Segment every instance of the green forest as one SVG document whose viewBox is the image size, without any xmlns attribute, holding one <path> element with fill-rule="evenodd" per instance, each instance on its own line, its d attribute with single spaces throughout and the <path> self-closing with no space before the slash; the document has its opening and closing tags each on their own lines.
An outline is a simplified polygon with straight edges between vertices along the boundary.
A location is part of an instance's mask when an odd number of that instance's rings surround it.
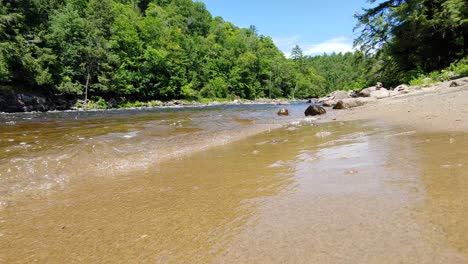
<svg viewBox="0 0 468 264">
<path fill-rule="evenodd" d="M 468 74 L 468 4 L 466 0 L 390 0 L 377 3 L 371 0 L 373 7 L 356 14 L 356 52 L 343 54 L 327 54 L 312 57 L 304 55 L 299 45 L 293 48 L 289 59 L 278 49 L 270 37 L 258 34 L 256 27 L 240 28 L 220 17 L 213 17 L 203 3 L 185 0 L 1 0 L 0 5 L 0 87 L 24 87 L 52 95 L 64 95 L 78 99 L 119 98 L 125 101 L 218 98 L 307 98 L 321 96 L 335 90 L 360 89 L 380 81 L 387 86 L 394 86 L 404 82 L 413 82 L 429 76 L 435 79 Z"/>
</svg>

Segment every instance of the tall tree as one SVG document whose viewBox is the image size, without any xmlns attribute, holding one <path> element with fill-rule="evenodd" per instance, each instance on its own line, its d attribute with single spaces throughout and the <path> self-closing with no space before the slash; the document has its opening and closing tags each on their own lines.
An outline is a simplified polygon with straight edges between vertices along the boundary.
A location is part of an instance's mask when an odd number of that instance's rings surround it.
<svg viewBox="0 0 468 264">
<path fill-rule="evenodd" d="M 390 65 L 396 72 L 388 72 L 389 75 L 397 75 L 407 79 L 419 72 L 428 72 L 445 68 L 451 63 L 466 56 L 468 43 L 467 18 L 467 4 L 465 0 L 386 0 L 372 8 L 364 9 L 362 13 L 355 15 L 359 22 L 356 28 L 362 30 L 359 37 L 355 40 L 355 45 L 361 47 L 366 53 L 380 55 L 384 65 Z M 371 0 L 372 4 L 376 0 Z"/>
</svg>

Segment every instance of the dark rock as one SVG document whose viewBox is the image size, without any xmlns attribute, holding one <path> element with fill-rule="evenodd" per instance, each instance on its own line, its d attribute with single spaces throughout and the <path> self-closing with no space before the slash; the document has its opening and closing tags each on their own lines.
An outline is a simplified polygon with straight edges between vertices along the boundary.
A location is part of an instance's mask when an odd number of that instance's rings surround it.
<svg viewBox="0 0 468 264">
<path fill-rule="evenodd" d="M 305 116 L 310 116 L 321 115 L 326 113 L 326 111 L 323 107 L 315 105 L 310 105 L 305 111 Z"/>
<path fill-rule="evenodd" d="M 354 90 L 349 92 L 349 96 L 352 98 L 355 98 L 359 96 L 359 92 Z"/>
<path fill-rule="evenodd" d="M 117 108 L 118 107 L 118 103 L 116 99 L 115 98 L 111 98 L 107 103 L 109 107 L 113 108 Z"/>
<path fill-rule="evenodd" d="M 457 82 L 456 81 L 452 81 L 449 85 L 449 87 L 455 87 L 459 86 Z"/>
<path fill-rule="evenodd" d="M 0 112 L 18 112 L 41 111 L 46 111 L 50 110 L 51 106 L 50 100 L 46 96 L 35 93 L 19 91 L 16 91 L 12 89 L 2 88 L 0 91 Z"/>
<path fill-rule="evenodd" d="M 277 113 L 278 115 L 283 116 L 288 116 L 289 114 L 289 113 L 288 109 L 284 108 L 280 109 Z"/>
</svg>

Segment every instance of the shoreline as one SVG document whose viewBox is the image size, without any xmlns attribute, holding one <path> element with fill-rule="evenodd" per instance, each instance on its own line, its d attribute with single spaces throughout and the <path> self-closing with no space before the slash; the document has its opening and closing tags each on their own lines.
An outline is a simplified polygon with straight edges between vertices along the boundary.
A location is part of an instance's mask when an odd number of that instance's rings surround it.
<svg viewBox="0 0 468 264">
<path fill-rule="evenodd" d="M 24 260 L 32 254 L 39 260 L 73 261 L 76 255 L 89 262 L 132 260 L 150 249 L 152 253 L 144 256 L 141 260 L 167 259 L 175 262 L 212 260 L 222 262 L 258 262 L 273 258 L 280 260 L 300 262 L 304 259 L 334 262 L 338 258 L 365 263 L 385 262 L 391 257 L 402 262 L 437 262 L 464 263 L 467 259 L 465 231 L 463 208 L 466 200 L 463 185 L 466 180 L 464 142 L 468 142 L 468 134 L 447 136 L 441 128 L 434 133 L 424 134 L 429 119 L 413 120 L 421 116 L 407 116 L 409 107 L 420 106 L 422 115 L 438 110 L 442 113 L 452 113 L 453 108 L 463 115 L 468 97 L 468 86 L 446 89 L 430 88 L 401 96 L 375 100 L 363 106 L 344 110 L 330 110 L 326 115 L 287 121 L 279 117 L 249 130 L 241 124 L 227 135 L 193 139 L 189 141 L 172 141 L 173 152 L 159 160 L 144 163 L 143 157 L 158 157 L 151 149 L 167 149 L 166 145 L 150 145 L 148 141 L 140 142 L 145 152 L 138 155 L 107 151 L 120 146 L 115 144 L 101 145 L 105 138 L 96 137 L 96 141 L 83 141 L 78 152 L 90 157 L 83 159 L 75 154 L 71 156 L 72 171 L 76 170 L 75 163 L 87 165 L 80 170 L 81 175 L 74 175 L 49 189 L 14 193 L 0 204 L 0 210 L 5 214 L 3 247 L 10 250 L 2 257 L 11 261 Z M 115 163 L 93 170 L 90 166 L 109 157 Z M 118 164 L 118 157 L 125 161 L 133 160 L 138 166 L 125 170 L 124 164 Z M 443 126 L 451 133 L 467 130 L 463 127 Z M 402 241 L 408 241 L 413 246 L 409 252 Z M 443 125 L 444 117 L 438 117 L 435 124 Z M 130 132 L 125 130 L 119 135 L 126 139 Z M 456 123 L 453 116 L 446 123 Z M 118 168 L 118 173 L 112 174 L 112 168 Z M 178 252 L 168 254 L 175 246 Z M 367 248 L 364 258 L 361 248 Z M 285 250 L 277 251 L 278 245 Z M 84 177 L 89 174 L 99 177 Z M 200 147 L 194 149 L 193 142 Z M 179 237 L 190 238 L 181 241 Z"/>
<path fill-rule="evenodd" d="M 413 91 L 405 94 L 374 100 L 362 106 L 341 110 L 336 110 L 335 121 L 351 121 L 366 120 L 377 125 L 407 127 L 418 131 L 429 132 L 468 132 L 468 82 L 465 82 L 458 86 L 454 87 L 449 87 L 449 82 L 442 82 L 442 83 Z"/>
<path fill-rule="evenodd" d="M 273 99 L 267 98 L 260 98 L 252 100 L 247 99 L 207 98 L 201 98 L 198 100 L 174 99 L 167 101 L 154 100 L 142 101 L 118 101 L 112 98 L 106 101 L 88 101 L 88 106 L 85 106 L 85 101 L 78 99 L 66 99 L 62 96 L 54 96 L 32 92 L 28 90 L 18 90 L 2 91 L 0 88 L 0 115 L 7 114 L 30 113 L 67 112 L 102 111 L 111 110 L 129 110 L 162 109 L 187 108 L 214 106 L 239 105 L 260 105 L 264 104 L 275 105 L 285 105 L 315 101 L 315 99 L 299 99 L 277 98 Z"/>
</svg>

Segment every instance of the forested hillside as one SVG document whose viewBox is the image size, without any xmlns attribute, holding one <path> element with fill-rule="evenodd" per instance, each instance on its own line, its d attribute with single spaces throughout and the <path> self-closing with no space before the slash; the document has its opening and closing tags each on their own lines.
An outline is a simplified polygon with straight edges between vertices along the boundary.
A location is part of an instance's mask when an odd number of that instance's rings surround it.
<svg viewBox="0 0 468 264">
<path fill-rule="evenodd" d="M 48 92 L 73 95 L 83 99 L 88 91 L 89 96 L 124 97 L 130 100 L 219 98 L 236 97 L 252 99 L 262 97 L 306 97 L 322 95 L 326 90 L 326 83 L 314 70 L 303 63 L 302 57 L 295 60 L 286 59 L 275 45 L 270 37 L 258 35 L 255 27 L 240 28 L 218 17 L 213 18 L 203 3 L 189 0 L 145 0 L 70 0 L 64 1 L 47 0 L 2 1 L 0 5 L 0 82 L 4 85 L 22 85 Z"/>
<path fill-rule="evenodd" d="M 259 35 L 255 27 L 240 28 L 218 17 L 212 17 L 203 3 L 189 0 L 4 0 L 0 2 L 0 87 L 24 87 L 52 95 L 66 95 L 75 99 L 118 98 L 122 101 L 217 98 L 304 98 L 320 96 L 337 89 L 359 89 L 379 81 L 388 86 L 411 81 L 427 74 L 451 67 L 457 72 L 468 72 L 466 60 L 457 65 L 452 64 L 468 56 L 468 5 L 466 0 L 387 0 L 373 6 L 358 14 L 356 47 L 361 50 L 354 53 L 324 55 L 312 57 L 304 56 L 299 46 L 294 47 L 291 57 L 287 59 L 268 36 Z"/>
</svg>

